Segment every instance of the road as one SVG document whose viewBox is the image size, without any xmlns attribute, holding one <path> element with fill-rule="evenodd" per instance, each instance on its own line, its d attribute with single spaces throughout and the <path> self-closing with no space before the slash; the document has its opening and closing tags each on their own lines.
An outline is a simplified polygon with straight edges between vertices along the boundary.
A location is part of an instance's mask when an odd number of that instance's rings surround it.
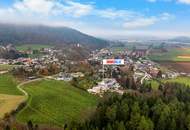
<svg viewBox="0 0 190 130">
<path fill-rule="evenodd" d="M 141 83 L 142 85 L 146 77 L 151 76 L 145 71 L 141 70 L 144 74 L 144 76 L 141 80 Z"/>
<path fill-rule="evenodd" d="M 41 78 L 37 79 L 31 80 L 24 82 L 23 82 L 18 85 L 17 86 L 17 90 L 18 88 L 20 92 L 21 91 L 28 99 L 28 93 L 21 87 L 24 85 L 32 82 L 39 81 L 44 79 L 46 78 Z"/>
</svg>

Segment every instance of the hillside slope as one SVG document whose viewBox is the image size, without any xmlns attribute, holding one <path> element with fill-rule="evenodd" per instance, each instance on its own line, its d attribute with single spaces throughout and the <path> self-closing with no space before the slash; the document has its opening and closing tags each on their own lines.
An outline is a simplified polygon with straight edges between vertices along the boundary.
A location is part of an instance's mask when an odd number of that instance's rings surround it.
<svg viewBox="0 0 190 130">
<path fill-rule="evenodd" d="M 67 123 L 73 120 L 78 121 L 82 121 L 87 116 L 82 112 L 84 112 L 89 109 L 95 108 L 98 100 L 98 98 L 84 91 L 74 87 L 67 83 L 61 81 L 47 80 L 42 80 L 44 81 L 39 81 L 24 85 L 23 87 L 28 93 L 30 95 L 27 107 L 20 112 L 17 116 L 17 120 L 20 122 L 26 122 L 29 120 L 33 121 L 35 123 L 56 125 L 61 126 L 65 123 Z"/>
<path fill-rule="evenodd" d="M 100 48 L 104 47 L 108 45 L 108 42 L 104 40 L 93 37 L 82 33 L 76 30 L 70 28 L 64 27 L 53 27 L 38 25 L 22 25 L 4 24 L 0 24 L 0 43 L 22 44 L 74 44 L 79 43 L 87 46 L 91 48 Z"/>
</svg>

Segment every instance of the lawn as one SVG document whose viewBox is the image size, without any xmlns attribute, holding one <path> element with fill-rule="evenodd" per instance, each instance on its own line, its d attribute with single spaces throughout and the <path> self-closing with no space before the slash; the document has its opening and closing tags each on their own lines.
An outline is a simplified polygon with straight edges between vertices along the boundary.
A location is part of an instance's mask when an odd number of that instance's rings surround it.
<svg viewBox="0 0 190 130">
<path fill-rule="evenodd" d="M 17 86 L 19 82 L 10 74 L 2 74 L 4 75 L 0 75 L 0 94 L 4 94 L 15 95 L 22 95 L 22 91 L 21 93 L 16 87 Z"/>
<path fill-rule="evenodd" d="M 30 48 L 33 50 L 39 50 L 43 48 L 49 48 L 53 46 L 49 45 L 37 44 L 23 44 L 25 45 L 20 45 L 16 46 L 16 49 L 20 51 L 24 51 L 29 49 Z"/>
<path fill-rule="evenodd" d="M 178 77 L 174 79 L 163 80 L 163 82 L 175 82 L 185 84 L 190 86 L 190 78 L 188 77 Z"/>
<path fill-rule="evenodd" d="M 149 55 L 149 58 L 154 61 L 190 61 L 190 58 L 181 58 L 178 56 L 185 55 L 190 55 L 190 49 L 179 49 L 175 48 L 177 49 L 172 49 L 167 52 L 163 53 L 156 53 Z"/>
<path fill-rule="evenodd" d="M 98 98 L 92 95 L 91 95 L 85 91 L 79 89 L 72 86 L 68 83 L 62 81 L 48 80 L 44 80 L 40 81 L 37 81 L 23 86 L 23 87 L 29 94 L 30 95 L 27 107 L 24 108 L 17 116 L 17 121 L 22 122 L 26 122 L 31 119 L 34 123 L 45 124 L 55 125 L 62 126 L 64 123 L 69 122 L 73 120 L 77 121 L 81 120 L 80 121 L 86 117 L 86 114 L 81 114 L 81 112 L 84 113 L 87 109 L 91 108 L 95 108 L 97 104 Z"/>
</svg>

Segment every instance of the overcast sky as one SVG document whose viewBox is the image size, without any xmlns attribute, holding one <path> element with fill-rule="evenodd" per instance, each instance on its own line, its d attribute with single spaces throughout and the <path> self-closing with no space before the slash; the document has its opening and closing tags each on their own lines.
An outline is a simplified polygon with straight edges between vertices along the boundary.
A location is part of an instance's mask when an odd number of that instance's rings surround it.
<svg viewBox="0 0 190 130">
<path fill-rule="evenodd" d="M 115 37 L 142 36 L 155 36 L 160 37 L 183 36 L 190 36 L 190 0 L 0 0 L 0 22 L 4 22 L 24 24 L 43 24 L 53 26 L 66 26 L 74 28 L 86 33 L 97 36 L 102 37 L 111 38 Z"/>
</svg>

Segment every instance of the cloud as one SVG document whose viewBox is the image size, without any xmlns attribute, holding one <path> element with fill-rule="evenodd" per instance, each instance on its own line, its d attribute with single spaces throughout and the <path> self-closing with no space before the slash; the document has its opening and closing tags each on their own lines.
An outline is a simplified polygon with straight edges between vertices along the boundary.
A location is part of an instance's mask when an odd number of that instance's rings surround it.
<svg viewBox="0 0 190 130">
<path fill-rule="evenodd" d="M 140 17 L 136 19 L 134 19 L 130 21 L 125 22 L 123 26 L 128 29 L 133 29 L 142 28 L 153 25 L 159 22 L 163 21 L 167 21 L 172 19 L 176 17 L 168 13 L 162 13 L 162 14 L 158 16 L 146 17 Z"/>
<path fill-rule="evenodd" d="M 179 3 L 189 4 L 190 6 L 190 0 L 178 0 Z"/>
<path fill-rule="evenodd" d="M 126 10 L 120 10 L 109 8 L 108 9 L 100 10 L 96 10 L 95 12 L 99 17 L 111 19 L 116 19 L 120 18 L 123 19 L 132 19 L 132 18 L 140 16 L 141 14 L 137 12 Z"/>
<path fill-rule="evenodd" d="M 91 11 L 93 8 L 94 7 L 90 4 L 83 4 L 71 1 L 72 0 L 57 1 L 59 0 L 22 0 L 14 3 L 12 8 L 19 12 L 23 13 L 28 13 L 42 15 L 58 15 L 65 14 L 70 15 L 74 17 L 78 17 L 88 15 Z"/>
<path fill-rule="evenodd" d="M 146 0 L 146 1 L 154 3 L 159 1 L 164 2 L 176 2 L 184 4 L 186 4 L 190 5 L 190 0 Z"/>
<path fill-rule="evenodd" d="M 168 21 L 176 17 L 166 12 L 160 14 L 149 16 L 146 15 L 141 12 L 124 9 L 108 8 L 97 8 L 95 3 L 85 3 L 77 2 L 73 0 L 15 0 L 13 4 L 8 7 L 4 8 L 0 8 L 0 22 L 19 23 L 24 24 L 43 24 L 53 26 L 66 26 L 78 29 L 82 31 L 84 30 L 92 30 L 92 28 L 99 28 L 110 29 L 127 30 L 125 29 L 132 30 L 143 29 L 147 27 L 152 26 L 160 22 L 164 21 Z M 96 34 L 101 32 L 95 31 Z M 93 20 L 89 19 L 93 17 Z"/>
<path fill-rule="evenodd" d="M 133 29 L 145 27 L 155 24 L 157 21 L 158 20 L 154 17 L 149 17 L 151 18 L 139 18 L 135 20 L 126 22 L 124 23 L 124 27 L 128 29 Z"/>
<path fill-rule="evenodd" d="M 156 2 L 158 0 L 146 0 L 149 2 Z"/>
</svg>

